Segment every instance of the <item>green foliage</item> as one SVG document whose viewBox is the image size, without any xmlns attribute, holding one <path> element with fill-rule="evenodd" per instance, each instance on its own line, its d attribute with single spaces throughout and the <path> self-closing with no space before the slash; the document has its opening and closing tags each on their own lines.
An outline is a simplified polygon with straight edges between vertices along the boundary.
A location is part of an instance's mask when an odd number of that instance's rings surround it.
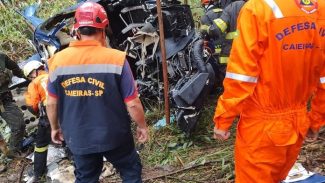
<svg viewBox="0 0 325 183">
<path fill-rule="evenodd" d="M 207 100 L 208 104 L 202 113 L 195 131 L 189 136 L 188 136 L 181 132 L 175 123 L 158 130 L 151 128 L 150 132 L 150 140 L 141 151 L 142 160 L 144 165 L 151 167 L 159 167 L 163 169 L 167 169 L 171 166 L 180 168 L 189 167 L 199 165 L 204 165 L 202 170 L 196 168 L 192 171 L 185 172 L 183 176 L 190 177 L 194 177 L 194 172 L 198 177 L 202 176 L 202 182 L 208 182 L 215 179 L 220 179 L 231 180 L 233 177 L 233 149 L 234 135 L 228 140 L 224 142 L 218 142 L 212 138 L 213 132 L 213 123 L 212 119 L 214 114 L 215 103 L 217 99 L 217 96 L 210 96 Z M 209 169 L 213 175 L 212 177 L 204 177 L 206 169 Z M 234 130 L 232 130 L 232 134 L 235 134 Z M 182 175 L 177 176 L 181 177 Z"/>
<path fill-rule="evenodd" d="M 27 25 L 21 17 L 16 13 L 14 8 L 8 8 L 0 7 L 0 24 L 2 25 L 0 28 L 0 51 L 2 51 L 6 53 L 10 56 L 15 60 L 22 57 L 22 55 L 26 55 L 31 53 L 32 51 L 31 47 L 28 45 L 27 38 L 28 33 L 26 32 L 28 29 Z"/>
<path fill-rule="evenodd" d="M 4 52 L 10 56 L 13 60 L 17 60 L 24 59 L 31 55 L 35 50 L 33 50 L 32 46 L 28 43 L 28 39 L 32 39 L 32 32 L 30 28 L 25 21 L 16 11 L 22 11 L 24 7 L 32 4 L 38 2 L 34 0 L 19 1 L 17 0 L 4 0 L 0 2 L 0 22 L 2 26 L 0 28 L 0 51 Z M 59 1 L 53 0 L 49 0 L 42 2 L 38 14 L 42 18 L 46 18 L 51 16 L 63 10 L 63 8 L 71 5 L 76 1 L 72 0 Z"/>
<path fill-rule="evenodd" d="M 196 27 L 198 28 L 200 24 L 200 19 L 203 14 L 203 9 L 201 5 L 201 1 L 199 0 L 187 0 L 188 6 L 189 5 L 190 5 L 193 17 L 195 24 Z M 186 1 L 186 0 L 182 0 L 182 2 Z"/>
</svg>

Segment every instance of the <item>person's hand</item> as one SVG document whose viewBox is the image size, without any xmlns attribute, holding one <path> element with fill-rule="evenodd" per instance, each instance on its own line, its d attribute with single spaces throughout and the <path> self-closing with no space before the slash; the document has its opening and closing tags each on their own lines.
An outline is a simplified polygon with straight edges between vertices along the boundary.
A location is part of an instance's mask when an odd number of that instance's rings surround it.
<svg viewBox="0 0 325 183">
<path fill-rule="evenodd" d="M 210 26 L 202 24 L 199 29 L 201 34 L 204 36 L 208 35 L 208 33 Z"/>
<path fill-rule="evenodd" d="M 143 143 L 147 141 L 148 139 L 148 128 L 146 127 L 142 128 L 138 126 L 136 130 L 136 134 L 138 141 L 138 142 Z"/>
<path fill-rule="evenodd" d="M 319 132 L 317 131 L 315 131 L 310 128 L 309 129 L 306 136 L 305 141 L 308 142 L 312 142 L 316 141 L 319 135 Z"/>
<path fill-rule="evenodd" d="M 218 129 L 215 127 L 214 128 L 214 133 L 213 138 L 217 140 L 226 140 L 230 137 L 230 133 L 229 131 L 225 131 Z"/>
<path fill-rule="evenodd" d="M 59 129 L 53 130 L 52 128 L 51 133 L 51 137 L 53 142 L 57 144 L 62 144 L 62 143 L 64 140 L 63 135 L 61 129 Z"/>
</svg>

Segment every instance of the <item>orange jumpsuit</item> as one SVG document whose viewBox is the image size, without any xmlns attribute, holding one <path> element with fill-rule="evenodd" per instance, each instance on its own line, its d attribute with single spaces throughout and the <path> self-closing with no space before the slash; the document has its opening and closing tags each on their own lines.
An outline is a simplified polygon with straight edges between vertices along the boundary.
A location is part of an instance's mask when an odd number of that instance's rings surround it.
<svg viewBox="0 0 325 183">
<path fill-rule="evenodd" d="M 32 108 L 35 112 L 37 114 L 39 109 L 38 106 L 41 101 L 45 105 L 47 93 L 47 86 L 48 74 L 44 71 L 40 71 L 39 75 L 28 85 L 28 89 L 26 93 L 25 94 L 25 99 L 26 105 L 32 107 Z"/>
<path fill-rule="evenodd" d="M 240 13 L 238 21 L 238 36 L 234 41 L 229 60 L 224 85 L 225 90 L 218 102 L 215 113 L 214 120 L 216 128 L 227 131 L 230 127 L 235 117 L 240 114 L 240 118 L 237 128 L 235 148 L 235 171 L 237 183 L 277 183 L 284 179 L 297 158 L 304 138 L 309 128 L 317 130 L 324 124 L 325 118 L 325 7 L 325 1 L 284 0 L 250 0 L 245 4 Z M 307 102 L 312 99 L 312 110 L 307 113 Z"/>
</svg>

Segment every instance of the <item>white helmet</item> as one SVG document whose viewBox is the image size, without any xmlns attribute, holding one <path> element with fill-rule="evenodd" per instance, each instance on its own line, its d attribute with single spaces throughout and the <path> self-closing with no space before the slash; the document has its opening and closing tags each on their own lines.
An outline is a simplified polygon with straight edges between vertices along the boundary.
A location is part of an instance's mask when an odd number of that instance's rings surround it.
<svg viewBox="0 0 325 183">
<path fill-rule="evenodd" d="M 44 66 L 41 62 L 36 60 L 32 60 L 25 64 L 23 70 L 25 77 L 29 77 L 28 76 L 32 71 L 37 69 L 43 66 Z"/>
</svg>

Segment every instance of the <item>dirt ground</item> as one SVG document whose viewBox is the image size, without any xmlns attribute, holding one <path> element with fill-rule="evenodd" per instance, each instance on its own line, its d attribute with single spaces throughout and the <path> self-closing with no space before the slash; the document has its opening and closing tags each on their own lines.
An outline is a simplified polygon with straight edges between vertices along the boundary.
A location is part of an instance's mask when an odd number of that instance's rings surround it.
<svg viewBox="0 0 325 183">
<path fill-rule="evenodd" d="M 206 162 L 205 164 L 197 166 L 189 167 L 174 167 L 170 166 L 158 167 L 149 167 L 144 164 L 143 175 L 144 182 L 152 183 L 179 182 L 232 182 L 231 179 L 219 178 L 221 177 L 217 173 L 213 174 L 209 173 L 209 177 L 207 177 L 207 172 L 215 164 L 212 162 Z M 305 168 L 310 171 L 325 175 L 325 129 L 323 129 L 320 134 L 319 138 L 316 142 L 310 143 L 305 143 L 303 147 L 300 155 L 298 161 L 302 163 Z M 26 171 L 31 170 L 31 161 L 26 159 L 16 159 L 9 162 L 7 166 L 7 170 L 0 174 L 0 182 L 2 183 L 23 182 L 23 175 Z M 116 174 L 104 178 L 100 181 L 104 183 L 116 182 L 120 182 L 120 180 Z M 200 177 L 205 177 L 204 181 L 199 181 Z M 68 164 L 68 160 L 64 162 Z M 192 176 L 195 175 L 195 180 Z"/>
<path fill-rule="evenodd" d="M 183 163 L 180 159 L 180 165 L 175 166 L 167 164 L 163 166 L 159 165 L 151 166 L 145 163 L 143 169 L 143 181 L 149 183 L 177 183 L 181 182 L 192 183 L 199 182 L 224 183 L 233 182 L 234 177 L 233 166 L 233 162 L 230 162 L 231 166 L 228 167 L 229 170 L 221 171 L 220 164 L 219 162 L 208 160 L 202 163 L 190 165 L 192 164 Z M 305 143 L 302 148 L 298 161 L 308 170 L 325 176 L 325 127 L 320 132 L 318 140 L 312 143 Z M 32 165 L 31 160 L 24 158 L 20 159 L 17 159 L 6 161 L 1 160 L 0 163 L 7 164 L 7 168 L 5 172 L 0 173 L 0 183 L 24 182 L 24 176 L 27 172 L 32 170 Z M 229 148 L 229 153 L 226 155 L 232 157 L 232 149 L 228 146 L 233 146 L 234 138 L 231 138 L 229 144 L 224 146 L 204 146 L 194 151 L 191 151 L 191 159 L 197 159 L 201 156 L 223 150 L 225 146 Z M 109 170 L 102 174 L 106 177 L 101 179 L 101 182 L 106 183 L 120 182 L 119 176 L 115 173 L 113 173 Z M 69 172 L 63 177 L 61 181 L 51 181 L 58 183 L 68 183 L 73 182 L 73 170 L 69 170 Z M 15 99 L 20 107 L 24 103 L 22 95 L 23 91 L 19 93 L 14 92 Z M 148 152 L 139 151 L 143 162 L 147 162 L 148 157 L 148 153 L 154 153 L 158 149 L 153 149 Z M 58 164 L 72 167 L 71 161 L 63 160 Z M 164 141 L 164 139 L 155 139 L 155 142 L 160 143 L 160 141 Z M 31 146 L 28 152 L 32 152 L 33 148 Z M 197 133 L 203 133 L 205 132 L 199 131 Z M 28 116 L 31 114 L 25 114 Z"/>
</svg>

